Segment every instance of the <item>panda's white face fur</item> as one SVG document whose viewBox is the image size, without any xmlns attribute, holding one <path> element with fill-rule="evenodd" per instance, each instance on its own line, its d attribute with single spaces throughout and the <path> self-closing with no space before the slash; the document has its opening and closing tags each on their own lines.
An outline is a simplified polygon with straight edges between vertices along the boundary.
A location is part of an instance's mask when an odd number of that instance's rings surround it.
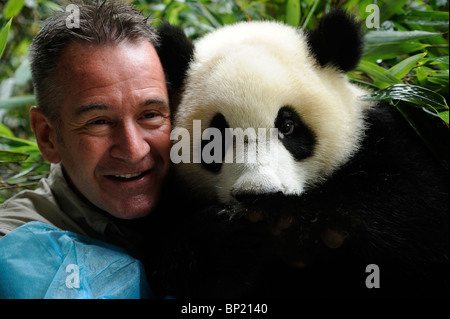
<svg viewBox="0 0 450 319">
<path fill-rule="evenodd" d="M 208 128 L 214 119 L 231 128 L 255 128 L 279 128 L 277 148 L 258 157 L 256 163 L 223 163 L 211 171 L 200 163 L 179 163 L 176 168 L 194 191 L 203 196 L 213 197 L 224 203 L 233 203 L 241 195 L 255 195 L 281 192 L 287 195 L 300 195 L 313 185 L 319 183 L 347 161 L 358 148 L 364 132 L 364 114 L 369 105 L 358 99 L 365 92 L 348 81 L 344 73 L 331 66 L 320 66 L 310 52 L 304 32 L 276 22 L 245 22 L 219 29 L 196 42 L 194 54 L 188 70 L 183 93 L 174 122 L 174 126 L 187 128 L 193 138 L 193 120 L 201 120 L 201 130 Z M 285 131 L 293 128 L 294 134 L 283 135 Z M 193 145 L 191 140 L 191 155 Z"/>
</svg>

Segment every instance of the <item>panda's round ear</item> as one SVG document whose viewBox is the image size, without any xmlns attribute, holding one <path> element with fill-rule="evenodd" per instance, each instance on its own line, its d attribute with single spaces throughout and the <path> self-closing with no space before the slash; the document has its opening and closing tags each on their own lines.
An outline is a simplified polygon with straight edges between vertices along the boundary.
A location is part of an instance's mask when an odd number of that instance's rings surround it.
<svg viewBox="0 0 450 319">
<path fill-rule="evenodd" d="M 164 70 L 169 86 L 169 91 L 177 91 L 182 88 L 188 67 L 193 55 L 194 49 L 194 45 L 186 36 L 181 28 L 171 25 L 167 22 L 163 22 L 157 29 L 159 37 L 159 43 L 156 49 Z"/>
<path fill-rule="evenodd" d="M 317 28 L 311 31 L 307 32 L 307 39 L 310 49 L 320 66 L 330 65 L 334 66 L 343 72 L 347 72 L 353 70 L 358 64 L 361 58 L 363 51 L 363 35 L 360 23 L 342 9 L 335 9 L 322 17 Z"/>
</svg>

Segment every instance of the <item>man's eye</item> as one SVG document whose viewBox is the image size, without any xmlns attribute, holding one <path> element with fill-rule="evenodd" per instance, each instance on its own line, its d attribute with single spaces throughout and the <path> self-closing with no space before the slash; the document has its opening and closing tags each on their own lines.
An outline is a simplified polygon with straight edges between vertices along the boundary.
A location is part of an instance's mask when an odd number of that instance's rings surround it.
<svg viewBox="0 0 450 319">
<path fill-rule="evenodd" d="M 108 123 L 107 120 L 103 119 L 99 119 L 95 120 L 91 122 L 90 123 L 90 124 L 97 125 L 106 125 Z"/>
<path fill-rule="evenodd" d="M 158 114 L 156 112 L 152 112 L 150 113 L 146 113 L 144 116 L 144 118 L 149 119 L 155 118 Z"/>
</svg>

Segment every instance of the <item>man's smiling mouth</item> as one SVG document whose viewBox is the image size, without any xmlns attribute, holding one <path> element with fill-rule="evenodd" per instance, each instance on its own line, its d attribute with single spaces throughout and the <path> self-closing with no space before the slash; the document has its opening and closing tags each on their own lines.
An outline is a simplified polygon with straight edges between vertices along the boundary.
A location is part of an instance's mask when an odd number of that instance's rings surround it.
<svg viewBox="0 0 450 319">
<path fill-rule="evenodd" d="M 136 173 L 134 174 L 130 174 L 118 175 L 114 175 L 115 178 L 129 179 L 132 178 L 142 175 L 144 173 Z"/>
<path fill-rule="evenodd" d="M 113 179 L 119 181 L 133 181 L 138 179 L 145 175 L 146 175 L 151 171 L 149 170 L 146 171 L 137 173 L 123 174 L 111 175 L 107 175 L 108 178 Z"/>
</svg>

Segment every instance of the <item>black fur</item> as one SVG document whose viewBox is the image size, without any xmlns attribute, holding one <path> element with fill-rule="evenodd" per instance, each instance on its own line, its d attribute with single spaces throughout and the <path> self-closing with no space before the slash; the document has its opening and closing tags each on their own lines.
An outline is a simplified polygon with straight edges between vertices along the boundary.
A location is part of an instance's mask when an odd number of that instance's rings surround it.
<svg viewBox="0 0 450 319">
<path fill-rule="evenodd" d="M 181 298 L 235 298 L 248 297 L 283 298 L 449 298 L 449 212 L 448 173 L 433 157 L 399 113 L 389 105 L 371 111 L 369 118 L 370 127 L 361 149 L 349 163 L 336 173 L 324 184 L 299 197 L 288 197 L 277 195 L 256 198 L 232 207 L 217 205 L 202 207 L 202 203 L 194 201 L 187 190 L 190 185 L 182 185 L 175 177 L 165 192 L 159 220 L 151 222 L 150 241 L 147 250 L 150 284 L 158 296 L 172 295 Z M 370 263 L 381 267 L 380 289 L 368 289 L 364 283 L 368 274 L 364 270 Z M 327 235 L 331 232 L 342 235 L 339 245 L 329 245 Z M 265 218 L 257 222 L 251 222 L 243 216 L 252 212 L 262 213 Z M 291 226 L 278 232 L 277 226 L 281 219 L 292 219 Z"/>
<path fill-rule="evenodd" d="M 355 19 L 341 9 L 335 9 L 322 17 L 317 28 L 311 31 L 306 32 L 308 44 L 313 55 L 318 62 L 320 66 L 332 65 L 343 72 L 347 72 L 355 68 L 358 64 L 363 52 L 363 36 L 360 25 Z M 188 68 L 194 54 L 194 45 L 185 35 L 182 29 L 178 27 L 172 26 L 164 21 L 158 29 L 160 40 L 157 50 L 159 56 L 165 72 L 169 87 L 169 93 L 172 100 L 171 106 L 174 114 L 179 101 L 179 95 L 184 83 Z"/>
<path fill-rule="evenodd" d="M 347 72 L 353 70 L 358 64 L 363 52 L 363 37 L 360 25 L 348 14 L 344 10 L 336 9 L 325 15 L 321 19 L 317 28 L 307 33 L 308 41 L 311 51 L 321 67 L 328 65 L 334 66 L 343 72 Z"/>
<path fill-rule="evenodd" d="M 369 127 L 359 152 L 324 184 L 299 197 L 286 197 L 278 194 L 256 198 L 231 207 L 196 202 L 189 193 L 189 185 L 182 185 L 176 177 L 169 179 L 159 212 L 152 215 L 148 230 L 149 242 L 144 259 L 152 287 L 157 296 L 220 298 L 257 297 L 284 298 L 373 298 L 449 297 L 449 274 L 448 269 L 449 247 L 449 174 L 435 159 L 399 113 L 393 107 L 384 105 L 373 109 L 368 115 Z M 356 23 L 340 10 L 324 17 L 317 29 L 309 34 L 309 43 L 320 65 L 333 65 L 345 72 L 357 65 L 361 52 L 361 35 Z M 175 32 L 161 31 L 161 59 L 176 94 L 181 93 L 183 79 L 193 52 L 192 44 L 178 37 L 179 43 L 173 44 Z M 365 266 L 376 263 L 381 268 L 380 289 L 367 289 Z M 265 218 L 251 223 L 245 216 L 260 214 Z M 290 227 L 279 227 L 291 220 Z M 180 52 L 186 52 L 182 58 L 177 57 Z"/>
<path fill-rule="evenodd" d="M 226 130 L 230 127 L 222 113 L 217 113 L 212 119 L 209 125 L 209 128 L 215 128 L 219 130 L 222 138 L 221 143 L 222 146 L 221 151 L 221 156 L 220 161 L 216 162 L 214 161 L 210 163 L 205 162 L 202 155 L 202 166 L 207 170 L 213 173 L 218 173 L 221 169 L 225 158 L 226 150 L 228 149 L 228 145 L 226 145 Z M 202 145 L 201 149 L 203 155 L 204 147 L 211 141 L 202 139 Z M 216 154 L 211 154 L 212 156 Z"/>
<path fill-rule="evenodd" d="M 284 146 L 293 156 L 298 161 L 304 159 L 313 155 L 316 138 L 312 130 L 309 129 L 303 122 L 299 114 L 292 108 L 288 106 L 285 106 L 280 108 L 276 119 L 274 125 L 284 137 L 280 139 Z M 285 132 L 287 128 L 292 132 Z M 288 128 L 284 126 L 289 123 Z"/>
<path fill-rule="evenodd" d="M 159 39 L 159 43 L 156 49 L 164 69 L 170 97 L 171 101 L 170 105 L 172 114 L 175 114 L 178 103 L 179 93 L 183 86 L 183 82 L 190 62 L 194 53 L 194 47 L 191 41 L 185 36 L 184 31 L 180 28 L 172 26 L 164 21 L 158 29 Z"/>
</svg>

